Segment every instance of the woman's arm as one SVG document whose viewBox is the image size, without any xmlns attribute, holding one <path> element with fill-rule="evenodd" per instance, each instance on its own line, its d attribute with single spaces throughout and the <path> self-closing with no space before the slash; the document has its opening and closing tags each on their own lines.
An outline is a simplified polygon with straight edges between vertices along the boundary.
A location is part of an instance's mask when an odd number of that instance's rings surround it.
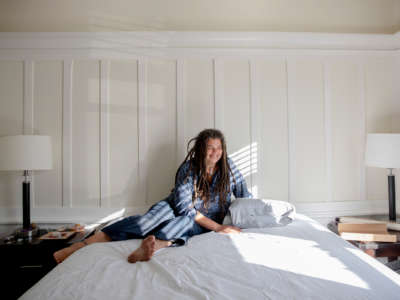
<svg viewBox="0 0 400 300">
<path fill-rule="evenodd" d="M 194 219 L 196 223 L 207 229 L 217 232 L 224 233 L 238 233 L 242 230 L 241 229 L 237 227 L 228 225 L 223 225 L 216 223 L 216 222 L 197 211 Z"/>
<path fill-rule="evenodd" d="M 174 188 L 172 197 L 170 199 L 170 204 L 174 211 L 177 216 L 187 216 L 194 220 L 196 214 L 196 210 L 193 205 L 192 200 L 192 196 L 194 189 L 193 177 L 188 174 L 189 170 L 189 166 L 188 162 L 181 166 L 178 170 L 176 178 L 175 186 Z"/>
</svg>

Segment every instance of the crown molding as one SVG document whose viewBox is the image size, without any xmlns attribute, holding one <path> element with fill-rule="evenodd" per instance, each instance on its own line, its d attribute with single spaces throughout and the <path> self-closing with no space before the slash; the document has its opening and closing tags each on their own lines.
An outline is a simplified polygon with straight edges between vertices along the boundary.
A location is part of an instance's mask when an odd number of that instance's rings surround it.
<svg viewBox="0 0 400 300">
<path fill-rule="evenodd" d="M 393 34 L 357 34 L 325 33 L 293 32 L 225 32 L 153 31 L 147 32 L 0 32 L 0 49 L 105 49 L 129 49 L 136 48 L 169 49 L 188 49 L 192 48 L 213 49 L 229 48 L 248 49 L 302 49 L 325 50 L 390 50 L 400 50 L 400 32 Z"/>
</svg>

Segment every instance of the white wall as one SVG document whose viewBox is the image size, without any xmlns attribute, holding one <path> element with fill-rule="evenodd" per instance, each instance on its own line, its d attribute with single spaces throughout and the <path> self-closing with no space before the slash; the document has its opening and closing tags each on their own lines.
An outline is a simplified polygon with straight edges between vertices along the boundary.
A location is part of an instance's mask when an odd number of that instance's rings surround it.
<svg viewBox="0 0 400 300">
<path fill-rule="evenodd" d="M 363 167 L 365 134 L 371 132 L 400 132 L 400 93 L 397 82 L 399 71 L 399 56 L 396 50 L 370 50 L 381 45 L 379 36 L 371 36 L 359 42 L 365 49 L 330 50 L 350 37 L 346 35 L 335 40 L 328 36 L 298 35 L 303 45 L 317 43 L 329 45 L 327 49 L 297 50 L 290 36 L 286 49 L 197 47 L 193 49 L 172 47 L 154 47 L 147 49 L 132 45 L 120 49 L 120 40 L 129 43 L 147 43 L 141 36 L 118 36 L 119 42 L 108 49 L 101 47 L 88 50 L 85 45 L 93 39 L 102 41 L 101 37 L 84 35 L 48 35 L 44 34 L 18 35 L 1 35 L 0 60 L 0 135 L 30 133 L 52 135 L 54 148 L 54 167 L 52 171 L 35 173 L 33 180 L 32 221 L 90 221 L 124 208 L 130 213 L 143 211 L 153 203 L 167 196 L 173 184 L 176 169 L 184 157 L 187 141 L 202 129 L 212 127 L 220 128 L 227 137 L 229 155 L 237 162 L 253 192 L 260 197 L 286 200 L 295 204 L 299 210 L 324 222 L 337 215 L 382 212 L 387 211 L 387 170 Z M 21 174 L 0 172 L 0 222 L 18 222 L 21 217 Z M 158 40 L 168 39 L 168 33 L 159 33 Z M 71 37 L 85 42 L 71 42 Z M 242 42 L 239 33 L 235 41 Z"/>
</svg>

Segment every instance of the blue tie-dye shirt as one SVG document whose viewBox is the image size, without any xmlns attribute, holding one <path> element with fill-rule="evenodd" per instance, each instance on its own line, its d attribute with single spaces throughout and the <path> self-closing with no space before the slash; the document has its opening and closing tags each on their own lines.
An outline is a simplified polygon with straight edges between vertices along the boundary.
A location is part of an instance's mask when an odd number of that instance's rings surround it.
<svg viewBox="0 0 400 300">
<path fill-rule="evenodd" d="M 168 200 L 176 215 L 185 215 L 194 218 L 197 211 L 198 211 L 205 216 L 221 224 L 224 216 L 220 214 L 221 209 L 219 204 L 220 196 L 215 190 L 219 176 L 219 170 L 213 175 L 210 190 L 210 198 L 207 209 L 204 207 L 203 202 L 199 197 L 195 200 L 193 207 L 192 196 L 194 192 L 194 184 L 193 184 L 195 176 L 191 174 L 187 176 L 189 169 L 189 160 L 180 168 L 177 175 L 175 187 L 168 198 Z M 224 212 L 225 214 L 228 210 L 231 200 L 232 192 L 236 198 L 247 198 L 252 197 L 251 193 L 248 191 L 246 183 L 241 173 L 232 160 L 228 158 L 228 162 L 235 178 L 235 182 L 231 173 L 230 176 L 230 191 L 227 195 Z"/>
</svg>

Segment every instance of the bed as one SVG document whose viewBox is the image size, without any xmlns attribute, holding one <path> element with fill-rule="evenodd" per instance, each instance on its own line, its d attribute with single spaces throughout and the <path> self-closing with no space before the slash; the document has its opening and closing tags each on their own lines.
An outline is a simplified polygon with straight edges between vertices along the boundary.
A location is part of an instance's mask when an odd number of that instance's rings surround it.
<svg viewBox="0 0 400 300">
<path fill-rule="evenodd" d="M 160 249 L 149 262 L 128 263 L 126 258 L 140 244 L 140 240 L 93 244 L 79 250 L 50 272 L 20 298 L 25 300 L 62 299 L 233 299 L 400 299 L 400 275 L 340 238 L 315 221 L 298 213 L 293 222 L 287 226 L 266 228 L 246 229 L 241 233 L 228 235 L 212 232 L 193 237 L 184 247 Z"/>
</svg>

